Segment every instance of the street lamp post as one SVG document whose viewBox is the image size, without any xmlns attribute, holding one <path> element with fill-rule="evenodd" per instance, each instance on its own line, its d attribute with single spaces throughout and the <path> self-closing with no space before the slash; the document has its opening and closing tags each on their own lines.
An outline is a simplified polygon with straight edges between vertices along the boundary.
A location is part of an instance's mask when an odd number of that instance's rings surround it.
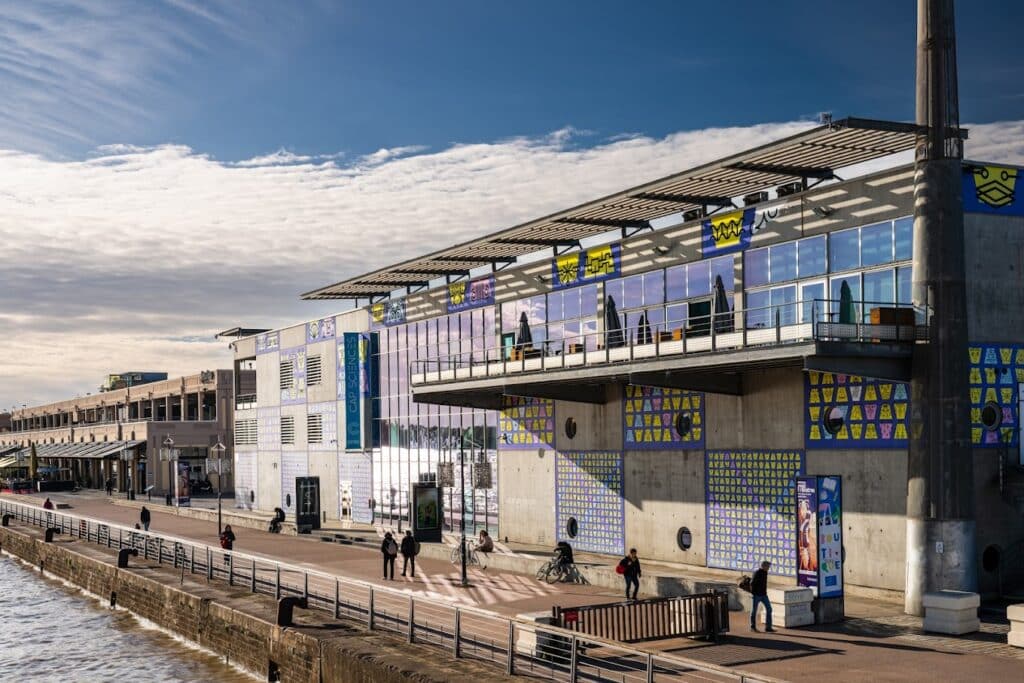
<svg viewBox="0 0 1024 683">
<path fill-rule="evenodd" d="M 164 448 L 160 452 L 161 459 L 168 462 L 168 485 L 166 497 L 166 504 L 171 505 L 174 493 L 175 479 L 172 469 L 174 458 L 174 439 L 168 434 L 163 441 Z"/>
<path fill-rule="evenodd" d="M 465 440 L 464 435 L 460 440 L 460 447 L 459 451 L 460 457 L 460 515 L 461 521 L 460 528 L 461 532 L 460 547 L 461 569 L 461 587 L 468 587 L 467 568 L 466 525 L 466 510 L 465 481 Z"/>
<path fill-rule="evenodd" d="M 132 481 L 131 460 L 129 452 L 126 444 L 123 444 L 120 455 L 120 459 L 125 477 L 125 489 L 126 499 L 131 499 L 132 487 Z"/>
<path fill-rule="evenodd" d="M 230 472 L 230 460 L 225 460 L 224 455 L 226 451 L 226 447 L 218 436 L 218 442 L 209 449 L 217 455 L 215 457 L 207 459 L 207 471 L 216 471 L 218 478 L 217 510 L 218 530 L 218 537 L 222 530 L 222 480 L 225 469 Z"/>
</svg>

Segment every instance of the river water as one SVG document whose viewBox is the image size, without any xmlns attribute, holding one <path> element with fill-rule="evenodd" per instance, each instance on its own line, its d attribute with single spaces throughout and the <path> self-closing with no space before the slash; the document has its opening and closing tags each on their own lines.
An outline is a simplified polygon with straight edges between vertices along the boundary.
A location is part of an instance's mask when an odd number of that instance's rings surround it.
<svg viewBox="0 0 1024 683">
<path fill-rule="evenodd" d="M 0 677 L 5 681 L 73 681 L 78 682 L 119 681 L 202 682 L 216 681 L 250 683 L 256 679 L 224 663 L 223 659 L 190 646 L 155 628 L 149 627 L 125 610 L 112 610 L 95 598 L 56 580 L 43 577 L 13 557 L 0 554 Z"/>
</svg>

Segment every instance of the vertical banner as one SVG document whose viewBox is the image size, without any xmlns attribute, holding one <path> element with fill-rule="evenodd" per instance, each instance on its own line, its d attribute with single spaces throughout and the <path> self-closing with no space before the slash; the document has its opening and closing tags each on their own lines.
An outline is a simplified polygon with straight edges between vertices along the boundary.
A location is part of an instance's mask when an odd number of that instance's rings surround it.
<svg viewBox="0 0 1024 683">
<path fill-rule="evenodd" d="M 362 406 L 360 362 L 360 335 L 356 333 L 343 333 L 343 343 L 339 347 L 342 356 L 344 375 L 345 435 L 345 449 L 362 449 Z"/>
<path fill-rule="evenodd" d="M 843 593 L 842 521 L 841 476 L 823 476 L 818 478 L 818 520 L 820 561 L 819 576 L 819 597 L 841 597 Z"/>
<path fill-rule="evenodd" d="M 186 507 L 190 506 L 190 467 L 189 462 L 176 461 L 177 473 L 175 485 L 176 505 L 179 507 Z"/>
<path fill-rule="evenodd" d="M 799 586 L 811 588 L 816 596 L 818 587 L 818 535 L 817 512 L 817 477 L 798 477 L 796 487 L 797 533 L 797 577 Z"/>
<path fill-rule="evenodd" d="M 706 258 L 744 250 L 750 245 L 754 228 L 755 208 L 746 208 L 740 210 L 710 217 L 702 222 L 702 234 L 701 251 L 702 258 Z"/>
</svg>

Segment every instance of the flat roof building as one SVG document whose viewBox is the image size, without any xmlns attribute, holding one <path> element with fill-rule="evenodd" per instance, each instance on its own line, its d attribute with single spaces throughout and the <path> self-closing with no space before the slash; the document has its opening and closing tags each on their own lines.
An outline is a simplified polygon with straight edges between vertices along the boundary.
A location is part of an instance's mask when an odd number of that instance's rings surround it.
<svg viewBox="0 0 1024 683">
<path fill-rule="evenodd" d="M 236 487 L 245 506 L 296 510 L 296 477 L 319 477 L 321 511 L 331 518 L 403 527 L 415 516 L 414 486 L 441 483 L 444 528 L 458 530 L 463 517 L 459 465 L 466 465 L 466 530 L 485 529 L 511 541 L 551 546 L 563 539 L 582 550 L 619 555 L 632 546 L 651 559 L 748 572 L 767 558 L 776 573 L 795 576 L 808 565 L 799 548 L 797 486 L 800 476 L 841 476 L 843 497 L 827 517 L 845 534 L 829 569 L 854 587 L 898 593 L 905 589 L 908 452 L 915 403 L 910 391 L 912 351 L 927 340 L 928 309 L 912 305 L 914 168 L 885 158 L 912 149 L 918 129 L 911 124 L 845 119 L 493 234 L 309 292 L 305 298 L 355 300 L 355 310 L 233 341 L 236 371 L 255 370 L 255 395 L 236 405 Z M 1019 168 L 965 161 L 962 173 L 967 272 L 970 403 L 978 546 L 979 583 L 985 594 L 1007 590 L 1024 553 L 1024 480 L 1020 444 L 1021 389 L 1024 384 L 1024 290 L 1020 282 L 1024 237 L 1024 202 L 1014 193 Z"/>
</svg>

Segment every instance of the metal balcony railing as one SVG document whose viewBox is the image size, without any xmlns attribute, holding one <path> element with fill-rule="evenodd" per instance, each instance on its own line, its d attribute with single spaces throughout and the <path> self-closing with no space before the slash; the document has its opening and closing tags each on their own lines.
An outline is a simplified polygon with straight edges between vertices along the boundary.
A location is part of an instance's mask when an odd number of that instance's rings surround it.
<svg viewBox="0 0 1024 683">
<path fill-rule="evenodd" d="M 628 329 L 609 329 L 536 342 L 517 343 L 503 348 L 496 347 L 492 336 L 460 340 L 460 351 L 414 361 L 411 365 L 411 384 L 416 385 L 535 372 L 684 356 L 689 354 L 739 350 L 818 341 L 842 341 L 864 343 L 913 343 L 927 339 L 927 327 L 919 322 L 925 317 L 911 305 L 897 303 L 864 301 L 844 302 L 824 298 L 783 304 L 736 310 L 683 319 L 671 319 L 648 325 L 640 324 Z M 845 304 L 846 314 L 840 312 Z"/>
</svg>

